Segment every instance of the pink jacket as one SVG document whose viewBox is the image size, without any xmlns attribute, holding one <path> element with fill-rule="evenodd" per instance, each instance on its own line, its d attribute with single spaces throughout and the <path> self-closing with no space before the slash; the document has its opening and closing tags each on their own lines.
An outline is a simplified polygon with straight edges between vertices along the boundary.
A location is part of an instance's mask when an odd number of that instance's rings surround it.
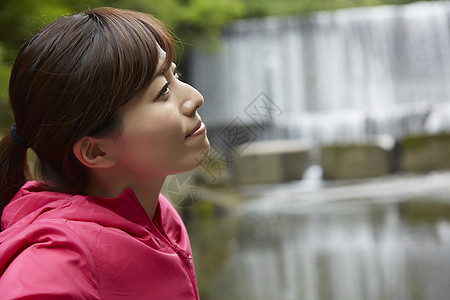
<svg viewBox="0 0 450 300">
<path fill-rule="evenodd" d="M 162 299 L 175 300 L 199 299 L 188 234 L 180 217 L 167 199 L 160 195 L 158 207 L 154 219 L 150 220 L 131 189 L 126 190 L 118 198 L 108 199 L 51 192 L 41 190 L 37 182 L 28 182 L 18 193 L 3 212 L 0 240 L 0 299 L 4 300 L 32 296 L 39 299 Z"/>
</svg>

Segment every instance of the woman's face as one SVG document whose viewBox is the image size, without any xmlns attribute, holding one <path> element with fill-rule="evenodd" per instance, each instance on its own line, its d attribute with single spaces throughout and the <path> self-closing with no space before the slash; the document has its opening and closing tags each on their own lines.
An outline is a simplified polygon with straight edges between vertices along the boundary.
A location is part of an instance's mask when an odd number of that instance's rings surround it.
<svg viewBox="0 0 450 300">
<path fill-rule="evenodd" d="M 209 142 L 206 135 L 206 127 L 202 122 L 197 110 L 204 102 L 202 95 L 194 88 L 178 79 L 176 72 L 176 66 L 173 62 L 169 70 L 160 70 L 166 55 L 163 51 L 160 62 L 159 72 L 151 83 L 141 95 L 130 101 L 124 107 L 122 113 L 123 124 L 120 134 L 113 138 L 113 149 L 117 162 L 116 166 L 124 175 L 139 178 L 144 178 L 156 176 L 163 176 L 192 170 L 205 160 L 209 149 Z"/>
</svg>

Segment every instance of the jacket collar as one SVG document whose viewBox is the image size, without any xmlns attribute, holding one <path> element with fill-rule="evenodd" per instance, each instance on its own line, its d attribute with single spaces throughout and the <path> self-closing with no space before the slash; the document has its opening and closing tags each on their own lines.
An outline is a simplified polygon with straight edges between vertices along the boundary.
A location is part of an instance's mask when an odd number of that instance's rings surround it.
<svg viewBox="0 0 450 300">
<path fill-rule="evenodd" d="M 112 198 L 107 198 L 79 195 L 75 195 L 44 190 L 37 181 L 30 181 L 24 185 L 5 208 L 2 215 L 2 229 L 4 230 L 19 222 L 25 225 L 30 223 L 41 215 L 49 211 L 54 211 L 58 216 L 70 219 L 77 219 L 83 221 L 94 221 L 102 224 L 102 225 L 125 228 L 138 224 L 146 228 L 153 227 L 152 222 L 139 202 L 135 194 L 131 188 L 126 189 L 118 197 Z M 159 204 L 154 216 L 159 216 L 160 211 Z M 116 217 L 111 217 L 111 214 L 116 215 Z"/>
</svg>

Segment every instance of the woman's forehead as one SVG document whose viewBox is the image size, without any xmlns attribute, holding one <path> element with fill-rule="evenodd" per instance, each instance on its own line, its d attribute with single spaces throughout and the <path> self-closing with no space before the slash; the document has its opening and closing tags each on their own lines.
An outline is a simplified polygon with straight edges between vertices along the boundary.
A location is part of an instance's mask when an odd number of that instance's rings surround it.
<svg viewBox="0 0 450 300">
<path fill-rule="evenodd" d="M 166 65 L 167 54 L 158 44 L 158 54 L 159 58 L 157 68 L 158 72 L 163 69 L 166 68 L 167 68 Z"/>
</svg>

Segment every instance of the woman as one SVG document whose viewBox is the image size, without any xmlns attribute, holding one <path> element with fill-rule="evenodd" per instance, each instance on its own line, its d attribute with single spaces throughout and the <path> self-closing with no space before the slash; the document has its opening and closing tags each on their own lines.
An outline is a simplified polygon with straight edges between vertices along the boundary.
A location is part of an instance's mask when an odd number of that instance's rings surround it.
<svg viewBox="0 0 450 300">
<path fill-rule="evenodd" d="M 197 285 L 187 232 L 177 212 L 159 192 L 167 175 L 191 170 L 205 159 L 209 148 L 206 130 L 196 110 L 204 103 L 201 93 L 179 80 L 173 60 L 175 55 L 173 40 L 162 23 L 151 16 L 139 12 L 100 7 L 77 15 L 64 17 L 47 26 L 22 46 L 13 67 L 10 83 L 10 99 L 15 121 L 10 132 L 0 143 L 0 196 L 3 209 L 0 242 L 0 300 L 31 297 L 47 299 L 198 299 Z M 31 178 L 26 159 L 28 147 L 32 149 L 38 158 L 35 178 Z"/>
</svg>

